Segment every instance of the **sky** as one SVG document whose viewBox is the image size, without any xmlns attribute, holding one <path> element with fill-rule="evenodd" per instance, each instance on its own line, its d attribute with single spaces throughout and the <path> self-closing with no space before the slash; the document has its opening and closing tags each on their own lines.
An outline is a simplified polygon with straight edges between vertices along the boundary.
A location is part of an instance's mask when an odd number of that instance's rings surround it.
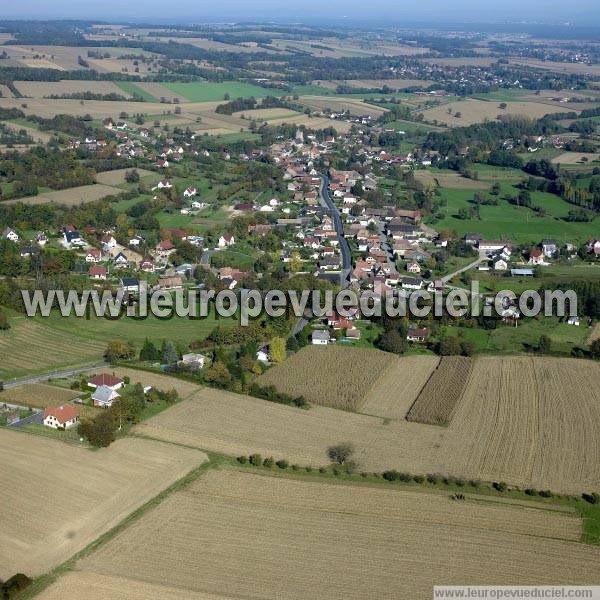
<svg viewBox="0 0 600 600">
<path fill-rule="evenodd" d="M 217 3 L 204 0 L 106 0 L 22 0 L 11 2 L 4 1 L 5 6 L 0 8 L 0 18 L 80 18 L 116 21 L 125 19 L 146 22 L 198 22 L 221 19 L 229 21 L 240 20 L 314 21 L 326 18 L 329 23 L 347 20 L 373 22 L 402 23 L 412 21 L 478 22 L 523 20 L 550 23 L 569 22 L 582 25 L 600 25 L 600 2 L 596 0 L 505 0 L 498 2 L 491 0 L 426 0 L 420 3 L 413 0 L 300 0 L 293 2 L 278 0 L 221 0 Z"/>
</svg>

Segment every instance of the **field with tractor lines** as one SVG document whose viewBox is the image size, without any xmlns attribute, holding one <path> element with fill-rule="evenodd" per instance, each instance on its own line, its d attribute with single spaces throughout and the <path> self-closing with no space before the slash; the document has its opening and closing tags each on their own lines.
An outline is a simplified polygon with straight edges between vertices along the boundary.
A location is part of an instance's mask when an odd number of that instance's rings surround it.
<svg viewBox="0 0 600 600">
<path fill-rule="evenodd" d="M 19 571 L 29 576 L 43 574 L 61 563 L 114 526 L 141 505 L 203 463 L 206 457 L 198 451 L 140 439 L 120 439 L 109 447 L 95 452 L 47 438 L 1 429 L 0 434 L 0 453 L 3 459 L 0 465 L 0 522 L 0 579 L 5 580 Z"/>
<path fill-rule="evenodd" d="M 92 340 L 79 338 L 66 331 L 58 331 L 25 317 L 16 317 L 10 320 L 11 328 L 7 331 L 0 331 L 0 353 L 2 360 L 0 367 L 0 378 L 4 379 L 32 372 L 42 372 L 101 359 L 105 347 Z"/>
<path fill-rule="evenodd" d="M 473 359 L 458 356 L 442 357 L 439 364 L 425 384 L 408 413 L 406 418 L 410 421 L 433 425 L 447 425 L 450 421 L 468 383 L 473 364 Z"/>
<path fill-rule="evenodd" d="M 432 373 L 438 366 L 439 358 L 435 356 L 409 356 L 399 358 L 391 363 L 385 372 L 366 395 L 366 399 L 359 412 L 386 418 L 404 419 L 416 399 L 427 382 Z"/>
<path fill-rule="evenodd" d="M 358 410 L 363 403 L 367 393 L 394 360 L 394 355 L 375 350 L 347 348 L 339 346 L 322 348 L 308 346 L 304 348 L 283 363 L 269 370 L 257 379 L 257 383 L 262 386 L 274 385 L 279 391 L 295 397 L 302 396 L 311 403 L 347 410 Z"/>
<path fill-rule="evenodd" d="M 327 463 L 327 447 L 347 440 L 355 445 L 356 459 L 362 471 L 381 471 L 392 468 L 417 474 L 436 473 L 490 481 L 504 481 L 519 486 L 576 494 L 600 489 L 600 366 L 595 362 L 571 359 L 482 357 L 476 359 L 468 383 L 457 404 L 448 427 L 441 427 L 406 421 L 401 413 L 417 395 L 418 382 L 407 387 L 405 398 L 400 393 L 398 401 L 381 401 L 381 417 L 376 416 L 377 402 L 368 400 L 369 414 L 360 414 L 319 406 L 304 410 L 214 389 L 201 389 L 186 400 L 136 427 L 136 431 L 150 437 L 232 455 L 256 452 L 304 465 L 319 466 Z M 378 378 L 371 380 L 363 396 L 370 400 L 371 390 L 393 389 L 393 375 L 382 369 Z M 305 389 L 289 386 L 286 391 L 299 394 Z M 432 367 L 431 360 L 420 376 L 422 381 Z M 340 406 L 347 402 L 347 396 L 341 395 Z M 335 389 L 336 376 L 332 377 L 330 387 Z M 328 389 L 326 383 L 319 383 L 320 389 Z M 444 393 L 438 399 L 445 406 Z M 450 377 L 446 387 L 455 385 Z M 369 370 L 365 368 L 365 378 L 369 379 Z M 400 370 L 397 381 L 402 382 Z M 298 374 L 289 377 L 303 378 Z"/>
<path fill-rule="evenodd" d="M 120 592 L 108 594 L 107 598 L 136 598 L 134 589 L 147 589 L 147 597 L 179 599 L 183 590 L 193 599 L 299 599 L 430 598 L 433 584 L 490 584 L 509 580 L 514 584 L 565 584 L 600 583 L 600 548 L 578 544 L 581 522 L 573 513 L 547 511 L 534 506 L 478 501 L 476 496 L 457 503 L 446 494 L 328 484 L 229 470 L 211 470 L 161 503 L 76 564 L 67 586 L 60 580 L 41 595 L 42 600 L 73 599 L 87 594 L 86 581 L 96 589 L 121 587 Z"/>
</svg>

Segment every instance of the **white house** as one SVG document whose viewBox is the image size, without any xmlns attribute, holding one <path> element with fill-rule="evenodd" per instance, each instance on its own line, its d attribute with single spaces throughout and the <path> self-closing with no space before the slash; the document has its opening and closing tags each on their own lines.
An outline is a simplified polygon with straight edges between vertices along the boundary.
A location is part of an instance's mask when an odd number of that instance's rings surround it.
<svg viewBox="0 0 600 600">
<path fill-rule="evenodd" d="M 19 235 L 13 230 L 9 228 L 5 228 L 2 234 L 3 239 L 6 239 L 15 243 L 19 241 Z"/>
<path fill-rule="evenodd" d="M 189 198 L 197 195 L 197 188 L 193 187 L 189 187 L 183 192 L 183 196 L 187 198 Z"/>
<path fill-rule="evenodd" d="M 81 237 L 80 233 L 77 231 L 67 231 L 63 234 L 64 244 L 67 248 L 71 248 L 73 246 L 80 246 L 85 245 L 85 241 Z"/>
<path fill-rule="evenodd" d="M 95 406 L 105 408 L 111 407 L 115 400 L 121 396 L 112 388 L 107 386 L 101 385 L 94 392 L 91 397 Z"/>
<path fill-rule="evenodd" d="M 87 253 L 85 257 L 85 261 L 89 263 L 96 263 L 101 261 L 102 259 L 102 254 L 100 250 L 95 248 L 91 248 Z"/>
<path fill-rule="evenodd" d="M 107 252 L 108 252 L 113 249 L 117 246 L 117 242 L 115 238 L 112 234 L 105 234 L 102 238 L 101 243 L 102 241 L 103 249 Z"/>
<path fill-rule="evenodd" d="M 323 330 L 317 330 L 312 333 L 311 339 L 313 345 L 325 345 L 329 344 L 330 340 L 330 332 Z"/>
<path fill-rule="evenodd" d="M 61 428 L 68 429 L 77 425 L 79 421 L 79 416 L 77 410 L 72 405 L 62 405 L 58 407 L 50 407 L 45 409 L 44 413 L 43 424 L 48 427 L 56 429 Z"/>
<path fill-rule="evenodd" d="M 203 369 L 206 359 L 204 355 L 200 354 L 193 353 L 183 354 L 180 364 L 189 368 L 196 369 Z"/>
<path fill-rule="evenodd" d="M 218 246 L 221 248 L 231 246 L 235 243 L 235 239 L 233 235 L 234 234 L 227 233 L 225 234 L 219 238 L 218 242 Z"/>
<path fill-rule="evenodd" d="M 494 270 L 499 271 L 505 271 L 508 269 L 508 265 L 506 261 L 503 259 L 499 259 L 494 262 Z"/>
</svg>

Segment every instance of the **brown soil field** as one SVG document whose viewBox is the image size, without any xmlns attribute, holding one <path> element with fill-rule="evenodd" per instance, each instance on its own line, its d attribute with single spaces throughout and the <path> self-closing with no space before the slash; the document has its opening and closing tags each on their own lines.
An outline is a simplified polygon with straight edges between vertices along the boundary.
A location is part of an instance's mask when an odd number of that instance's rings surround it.
<svg viewBox="0 0 600 600">
<path fill-rule="evenodd" d="M 361 470 L 378 471 L 393 468 L 413 473 L 434 472 L 489 481 L 503 480 L 515 485 L 575 494 L 600 488 L 600 364 L 576 359 L 482 357 L 476 359 L 470 380 L 449 426 L 444 428 L 401 420 L 387 419 L 317 406 L 305 410 L 211 389 L 202 389 L 190 398 L 136 427 L 140 433 L 156 438 L 232 455 L 256 452 L 304 465 L 320 466 L 327 463 L 326 450 L 333 444 L 345 441 L 353 442 Z M 386 370 L 380 377 L 391 377 Z"/>
<path fill-rule="evenodd" d="M 6 579 L 19 571 L 30 576 L 44 573 L 62 562 L 107 531 L 148 500 L 204 462 L 205 455 L 197 451 L 140 439 L 120 439 L 107 448 L 94 452 L 47 438 L 5 430 L 0 430 L 0 452 L 3 457 L 0 467 L 2 486 L 0 493 L 0 519 L 3 524 L 0 530 L 0 578 Z"/>
<path fill-rule="evenodd" d="M 499 109 L 499 102 L 469 99 L 448 103 L 423 111 L 426 121 L 436 120 L 449 126 L 462 127 L 487 120 L 495 121 L 499 115 L 521 115 L 536 119 L 548 114 L 564 112 L 564 108 L 543 103 L 529 102 L 507 102 L 507 109 Z M 459 111 L 463 116 L 459 118 L 454 116 Z M 450 109 L 451 114 L 447 113 Z"/>
<path fill-rule="evenodd" d="M 79 392 L 51 385 L 40 383 L 26 384 L 0 393 L 0 403 L 12 403 L 27 407 L 38 408 L 42 408 L 58 406 L 68 403 L 79 395 Z"/>
<path fill-rule="evenodd" d="M 22 203 L 32 205 L 54 203 L 69 206 L 76 206 L 85 203 L 96 201 L 110 195 L 115 195 L 121 193 L 121 189 L 111 186 L 100 184 L 92 184 L 67 189 L 43 193 L 33 196 L 9 200 L 4 203 L 9 204 Z"/>
<path fill-rule="evenodd" d="M 116 186 L 125 183 L 125 176 L 126 172 L 132 169 L 118 169 L 116 170 L 101 172 L 97 173 L 96 179 L 99 184 L 110 186 Z M 154 172 L 138 168 L 137 171 L 141 178 L 142 178 L 156 174 Z"/>
<path fill-rule="evenodd" d="M 473 365 L 473 359 L 456 356 L 451 357 L 443 357 L 418 396 L 407 415 L 408 421 L 434 425 L 447 425 L 451 420 L 457 406 L 468 384 Z"/>
<path fill-rule="evenodd" d="M 15 86 L 23 96 L 37 98 L 43 98 L 47 96 L 89 92 L 97 94 L 105 94 L 114 93 L 128 98 L 128 94 L 119 88 L 114 82 L 108 81 L 88 81 L 62 80 L 57 82 L 15 81 Z"/>
<path fill-rule="evenodd" d="M 416 600 L 430 598 L 434 584 L 490 584 L 505 580 L 515 584 L 587 584 L 600 582 L 600 549 L 577 543 L 581 524 L 572 514 L 551 512 L 529 506 L 482 502 L 469 497 L 463 502 L 454 502 L 445 494 L 330 484 L 228 470 L 211 470 L 198 480 L 180 490 L 76 564 L 75 572 L 69 575 L 76 587 L 68 589 L 60 580 L 40 596 L 45 599 L 89 597 L 83 585 L 89 580 L 94 588 L 114 590 L 118 581 L 123 587 L 109 597 L 126 598 L 140 586 L 148 591 L 147 597 L 179 598 L 182 591 L 190 591 L 190 598 L 322 600 L 409 597 Z"/>
<path fill-rule="evenodd" d="M 0 378 L 4 379 L 28 373 L 49 371 L 66 366 L 101 360 L 104 347 L 93 340 L 89 340 L 77 337 L 68 333 L 55 330 L 41 323 L 25 317 L 15 317 L 10 320 L 11 329 L 7 331 L 0 331 L 0 355 L 2 359 L 0 366 Z"/>
<path fill-rule="evenodd" d="M 427 382 L 431 374 L 439 363 L 439 358 L 434 356 L 412 356 L 407 357 L 400 357 L 392 362 L 385 372 L 366 395 L 366 400 L 360 409 L 362 413 L 392 419 L 404 419 L 410 408 Z"/>
<path fill-rule="evenodd" d="M 314 110 L 323 110 L 328 108 L 335 112 L 342 112 L 349 111 L 349 113 L 356 116 L 369 115 L 376 118 L 388 111 L 386 110 L 364 102 L 361 100 L 339 97 L 317 96 L 302 96 L 298 102 Z"/>
<path fill-rule="evenodd" d="M 569 165 L 581 163 L 583 158 L 587 158 L 587 162 L 591 162 L 596 161 L 600 159 L 600 154 L 596 153 L 565 152 L 551 160 L 552 163 L 557 164 Z"/>
<path fill-rule="evenodd" d="M 304 396 L 310 403 L 348 410 L 359 410 L 363 403 L 368 392 L 393 361 L 393 355 L 375 350 L 346 348 L 339 346 L 323 348 L 307 346 L 281 364 L 270 369 L 257 379 L 257 383 L 262 386 L 274 385 L 279 391 L 294 396 Z"/>
</svg>

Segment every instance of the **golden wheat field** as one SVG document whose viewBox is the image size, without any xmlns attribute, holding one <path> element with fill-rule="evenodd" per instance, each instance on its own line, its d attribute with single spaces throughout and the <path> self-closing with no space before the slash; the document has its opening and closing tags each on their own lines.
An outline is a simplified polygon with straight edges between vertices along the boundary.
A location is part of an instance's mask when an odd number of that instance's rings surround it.
<svg viewBox="0 0 600 600">
<path fill-rule="evenodd" d="M 0 367 L 0 378 L 15 377 L 25 373 L 49 371 L 55 369 L 101 359 L 104 348 L 95 341 L 79 338 L 68 333 L 55 330 L 47 326 L 24 317 L 16 317 L 10 320 L 11 329 L 7 331 L 0 331 L 0 353 L 2 360 Z"/>
<path fill-rule="evenodd" d="M 46 572 L 62 562 L 119 522 L 142 504 L 201 464 L 207 458 L 200 452 L 171 445 L 131 438 L 118 440 L 108 448 L 94 452 L 50 439 L 2 429 L 0 433 L 0 477 L 2 484 L 0 491 L 0 579 L 6 579 L 19 571 L 31 576 Z"/>
<path fill-rule="evenodd" d="M 407 357 L 400 357 L 392 361 L 387 369 L 368 392 L 364 403 L 360 409 L 360 412 L 385 418 L 404 419 L 416 399 L 439 363 L 439 358 L 435 356 L 411 356 Z"/>
<path fill-rule="evenodd" d="M 449 423 L 464 392 L 469 383 L 469 379 L 473 365 L 473 359 L 458 356 L 442 357 L 439 364 L 425 384 L 408 413 L 406 418 L 410 421 L 433 425 L 445 425 Z"/>
<path fill-rule="evenodd" d="M 135 590 L 144 589 L 148 597 L 165 598 L 279 599 L 300 600 L 386 598 L 431 598 L 433 584 L 492 584 L 502 580 L 517 584 L 571 584 L 600 582 L 600 548 L 578 544 L 581 523 L 571 512 L 549 512 L 532 506 L 479 501 L 476 496 L 457 503 L 444 494 L 329 484 L 229 470 L 213 470 L 174 494 L 75 565 L 76 570 L 41 594 L 44 600 L 87 598 L 137 598 Z"/>
<path fill-rule="evenodd" d="M 124 190 L 111 186 L 98 183 L 87 185 L 79 186 L 62 190 L 41 193 L 34 196 L 26 197 L 5 201 L 6 204 L 25 203 L 23 204 L 34 205 L 52 203 L 70 206 L 76 206 L 84 203 L 93 202 L 111 195 L 115 195 L 120 193 Z"/>
<path fill-rule="evenodd" d="M 349 410 L 358 410 L 364 401 L 365 395 L 393 361 L 394 356 L 377 350 L 348 348 L 339 346 L 323 348 L 309 346 L 304 348 L 283 363 L 269 370 L 257 379 L 257 383 L 262 386 L 274 385 L 279 391 L 295 397 L 302 396 L 311 403 Z"/>
<path fill-rule="evenodd" d="M 317 406 L 304 410 L 218 390 L 202 389 L 188 399 L 136 427 L 139 433 L 155 438 L 232 455 L 256 452 L 304 465 L 320 466 L 327 463 L 326 451 L 329 446 L 346 440 L 353 443 L 361 470 L 378 471 L 393 468 L 413 473 L 439 473 L 489 481 L 503 480 L 514 485 L 577 494 L 600 489 L 600 366 L 595 362 L 571 359 L 533 358 L 490 358 L 476 358 L 470 379 L 448 428 L 412 423 L 400 418 L 384 418 Z M 399 393 L 398 406 L 406 405 L 415 392 L 412 386 L 404 399 Z M 383 371 L 380 378 L 390 377 L 389 372 Z M 401 415 L 401 408 L 391 416 Z"/>
</svg>

